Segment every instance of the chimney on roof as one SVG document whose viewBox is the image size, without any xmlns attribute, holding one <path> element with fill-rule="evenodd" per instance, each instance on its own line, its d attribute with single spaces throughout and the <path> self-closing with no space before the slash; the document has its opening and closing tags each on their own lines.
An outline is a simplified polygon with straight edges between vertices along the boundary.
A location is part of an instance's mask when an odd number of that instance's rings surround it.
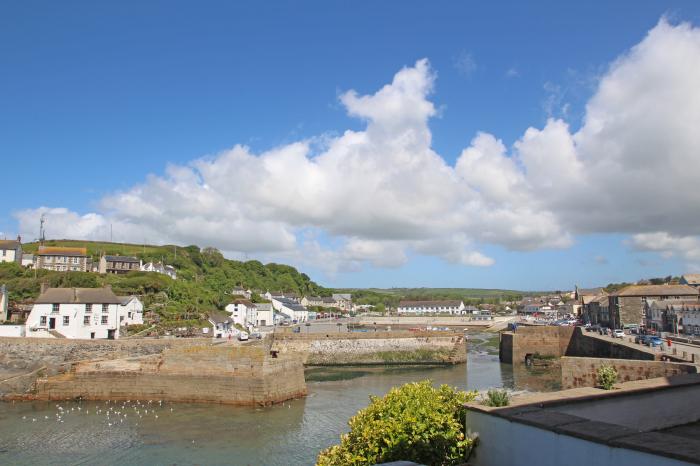
<svg viewBox="0 0 700 466">
<path fill-rule="evenodd" d="M 21 237 L 19 234 L 17 237 L 17 240 L 20 244 L 21 242 Z"/>
<path fill-rule="evenodd" d="M 48 284 L 45 282 L 41 282 L 40 287 L 40 293 L 43 294 L 48 288 Z"/>
<path fill-rule="evenodd" d="M 73 292 L 74 302 L 77 302 L 78 301 L 77 292 L 77 288 L 73 288 Z"/>
</svg>

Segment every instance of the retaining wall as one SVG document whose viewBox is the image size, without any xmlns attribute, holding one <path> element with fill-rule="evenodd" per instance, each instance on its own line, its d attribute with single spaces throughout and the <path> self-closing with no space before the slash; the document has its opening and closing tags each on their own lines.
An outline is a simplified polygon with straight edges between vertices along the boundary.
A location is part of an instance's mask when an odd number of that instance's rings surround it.
<svg viewBox="0 0 700 466">
<path fill-rule="evenodd" d="M 282 354 L 300 354 L 305 365 L 343 365 L 366 364 L 452 364 L 466 362 L 467 354 L 466 341 L 461 334 L 447 334 L 441 335 L 427 334 L 419 336 L 397 332 L 379 332 L 370 334 L 331 334 L 327 336 L 314 334 L 304 335 L 290 335 L 276 336 L 271 349 Z"/>
<path fill-rule="evenodd" d="M 131 358 L 72 363 L 65 372 L 56 375 L 39 377 L 30 393 L 9 398 L 48 400 L 82 399 L 97 400 L 162 400 L 182 402 L 202 402 L 241 405 L 267 405 L 306 395 L 306 388 L 301 359 L 292 355 L 282 355 L 272 358 L 263 347 L 205 346 L 190 346 L 165 349 L 162 354 L 142 356 Z"/>
<path fill-rule="evenodd" d="M 542 326 L 519 326 L 516 332 L 502 332 L 499 347 L 500 361 L 507 363 L 525 363 L 525 356 L 538 354 L 544 356 L 560 357 L 564 356 L 646 360 L 656 360 L 661 356 L 641 347 L 636 347 L 587 335 L 578 327 Z"/>
<path fill-rule="evenodd" d="M 562 357 L 560 361 L 561 369 L 561 381 L 562 389 L 585 387 L 593 387 L 597 385 L 596 371 L 603 366 L 613 366 L 618 373 L 618 382 L 624 382 L 661 377 L 669 377 L 697 373 L 697 367 L 691 364 L 687 364 L 662 361 L 634 360 L 624 359 L 579 357 Z"/>
</svg>

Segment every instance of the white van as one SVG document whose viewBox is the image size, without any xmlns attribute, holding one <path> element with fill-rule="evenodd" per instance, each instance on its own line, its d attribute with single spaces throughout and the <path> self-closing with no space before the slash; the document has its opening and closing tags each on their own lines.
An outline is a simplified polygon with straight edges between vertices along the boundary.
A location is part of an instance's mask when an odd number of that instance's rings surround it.
<svg viewBox="0 0 700 466">
<path fill-rule="evenodd" d="M 239 332 L 238 339 L 240 341 L 247 341 L 249 340 L 249 336 L 247 333 L 243 332 L 241 332 L 240 334 Z"/>
</svg>

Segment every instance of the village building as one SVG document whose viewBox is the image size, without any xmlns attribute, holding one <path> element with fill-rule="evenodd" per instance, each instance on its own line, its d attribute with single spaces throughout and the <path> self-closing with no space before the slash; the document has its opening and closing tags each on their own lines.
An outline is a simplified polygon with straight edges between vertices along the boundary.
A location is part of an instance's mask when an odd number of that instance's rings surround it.
<svg viewBox="0 0 700 466">
<path fill-rule="evenodd" d="M 177 279 L 177 273 L 175 268 L 169 265 L 165 265 L 159 262 L 149 262 L 141 265 L 140 269 L 141 271 L 158 273 L 166 275 L 175 280 Z"/>
<path fill-rule="evenodd" d="M 232 290 L 230 294 L 233 296 L 237 296 L 250 300 L 252 296 L 252 290 L 248 289 L 244 289 L 244 288 L 240 286 L 235 286 Z"/>
<path fill-rule="evenodd" d="M 137 296 L 118 296 L 120 301 L 119 310 L 119 322 L 121 326 L 130 325 L 140 325 L 144 323 L 143 316 L 143 304 Z"/>
<path fill-rule="evenodd" d="M 132 271 L 139 271 L 141 267 L 141 261 L 135 257 L 127 256 L 121 256 L 105 255 L 100 258 L 98 269 L 99 274 L 125 274 Z"/>
<path fill-rule="evenodd" d="M 26 323 L 26 336 L 31 337 L 85 339 L 119 339 L 119 308 L 121 301 L 112 291 L 110 286 L 102 288 L 44 288 L 34 303 Z"/>
<path fill-rule="evenodd" d="M 336 293 L 331 295 L 335 301 L 338 308 L 345 311 L 349 311 L 352 310 L 352 295 L 345 293 Z"/>
<path fill-rule="evenodd" d="M 22 257 L 22 252 L 21 237 L 17 236 L 17 240 L 0 240 L 0 262 L 6 263 L 9 262 L 13 262 L 21 265 Z"/>
<path fill-rule="evenodd" d="M 700 287 L 700 274 L 683 274 L 680 279 L 679 284 L 692 286 L 697 288 Z"/>
<path fill-rule="evenodd" d="M 257 320 L 255 326 L 260 327 L 270 326 L 274 325 L 274 311 L 272 303 L 255 303 L 257 310 Z"/>
<path fill-rule="evenodd" d="M 673 299 L 677 300 L 682 299 L 698 301 L 700 297 L 700 291 L 692 286 L 680 285 L 631 285 L 621 289 L 609 295 L 609 309 L 610 315 L 609 324 L 610 328 L 623 328 L 631 326 L 639 326 L 644 324 L 645 316 L 645 303 L 652 300 L 662 301 Z"/>
<path fill-rule="evenodd" d="M 465 314 L 465 306 L 463 302 L 459 300 L 440 300 L 436 301 L 400 301 L 397 310 L 398 314 L 443 314 L 460 315 Z"/>
<path fill-rule="evenodd" d="M 257 309 L 255 304 L 248 300 L 242 299 L 238 299 L 227 305 L 225 309 L 228 312 L 234 323 L 247 328 L 257 326 Z"/>
<path fill-rule="evenodd" d="M 224 312 L 216 311 L 210 311 L 208 320 L 212 327 L 212 337 L 216 339 L 228 338 L 233 336 L 240 332 L 234 327 L 234 322 L 230 315 Z"/>
<path fill-rule="evenodd" d="M 301 300 L 301 304 L 304 306 L 315 306 L 322 307 L 323 305 L 323 298 L 322 298 L 318 296 L 304 296 Z"/>
<path fill-rule="evenodd" d="M 91 264 L 89 264 L 87 249 L 79 247 L 65 247 L 39 246 L 39 250 L 35 256 L 35 268 L 57 271 L 80 271 L 85 272 L 91 270 Z"/>
<path fill-rule="evenodd" d="M 9 295 L 5 285 L 0 285 L 0 322 L 4 322 L 9 321 L 10 317 L 8 313 Z"/>
<path fill-rule="evenodd" d="M 287 316 L 294 322 L 299 323 L 308 321 L 308 309 L 302 305 L 287 297 L 273 297 L 271 300 L 274 310 Z"/>
<path fill-rule="evenodd" d="M 659 332 L 667 332 L 690 336 L 700 335 L 700 302 L 696 300 L 691 300 L 648 300 L 645 304 L 645 326 L 649 329 Z"/>
<path fill-rule="evenodd" d="M 35 259 L 33 254 L 25 253 L 22 254 L 21 265 L 24 267 L 29 268 L 33 268 L 34 266 Z"/>
</svg>

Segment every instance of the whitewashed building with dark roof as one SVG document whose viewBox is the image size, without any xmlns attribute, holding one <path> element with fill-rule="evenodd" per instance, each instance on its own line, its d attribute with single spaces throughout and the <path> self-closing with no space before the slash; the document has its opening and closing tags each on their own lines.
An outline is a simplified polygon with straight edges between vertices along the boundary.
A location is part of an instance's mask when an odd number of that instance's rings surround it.
<svg viewBox="0 0 700 466">
<path fill-rule="evenodd" d="M 459 300 L 441 300 L 437 301 L 401 301 L 396 309 L 399 314 L 441 314 L 462 315 L 466 313 L 464 303 Z"/>
<path fill-rule="evenodd" d="M 26 322 L 26 336 L 31 337 L 83 339 L 119 339 L 119 308 L 122 302 L 112 291 L 110 287 L 102 288 L 45 288 L 34 303 Z"/>
</svg>

